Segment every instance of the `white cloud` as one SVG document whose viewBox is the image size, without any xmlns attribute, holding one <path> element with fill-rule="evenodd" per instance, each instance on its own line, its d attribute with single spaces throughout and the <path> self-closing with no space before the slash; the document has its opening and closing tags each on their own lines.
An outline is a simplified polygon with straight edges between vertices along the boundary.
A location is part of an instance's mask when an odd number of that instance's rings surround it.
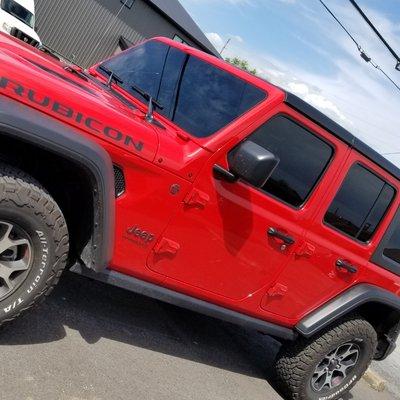
<svg viewBox="0 0 400 400">
<path fill-rule="evenodd" d="M 294 10 L 296 17 L 292 22 L 293 26 L 284 28 L 295 32 L 291 39 L 315 54 L 309 59 L 309 67 L 304 59 L 301 67 L 293 61 L 287 63 L 288 55 L 283 56 L 286 49 L 282 47 L 282 56 L 272 56 L 268 48 L 262 49 L 262 42 L 253 50 L 241 36 L 233 33 L 229 34 L 217 31 L 206 35 L 218 49 L 222 49 L 228 38 L 232 39 L 224 53 L 225 57 L 238 56 L 247 60 L 255 67 L 260 75 L 275 84 L 293 92 L 322 111 L 342 125 L 379 152 L 383 154 L 400 151 L 400 143 L 398 127 L 398 111 L 400 107 L 400 94 L 383 75 L 361 59 L 355 45 L 317 1 L 307 2 L 292 0 L 186 0 L 205 4 L 228 3 L 238 8 L 237 13 L 243 13 L 246 5 L 259 6 L 281 2 L 294 4 Z M 396 82 L 400 83 L 400 73 L 394 70 L 395 61 L 355 10 L 340 0 L 330 0 L 329 5 L 353 34 L 367 52 Z M 363 7 L 366 12 L 394 48 L 400 50 L 400 24 L 392 21 L 385 15 L 373 9 Z M 329 72 L 320 68 L 315 68 L 319 57 L 330 64 Z M 306 30 L 315 32 L 319 40 L 307 39 Z M 389 159 L 400 166 L 400 155 L 388 155 Z"/>
<path fill-rule="evenodd" d="M 206 33 L 206 36 L 213 45 L 213 46 L 219 50 L 222 48 L 226 41 L 217 33 L 213 32 L 208 32 L 210 33 Z"/>
<path fill-rule="evenodd" d="M 327 114 L 332 118 L 343 124 L 345 122 L 349 128 L 352 126 L 351 122 L 334 102 L 326 97 L 317 86 L 299 78 L 302 74 L 297 75 L 293 69 L 284 65 L 270 56 L 256 53 L 246 50 L 246 44 L 232 41 L 227 48 L 224 54 L 227 57 L 238 56 L 249 61 L 251 65 L 255 67 L 259 75 L 274 84 L 294 93 Z M 227 38 L 218 35 L 218 42 L 225 43 Z"/>
<path fill-rule="evenodd" d="M 333 114 L 337 116 L 340 120 L 348 122 L 348 120 L 335 104 L 320 94 L 313 92 L 311 88 L 306 83 L 289 82 L 287 85 L 289 90 L 293 93 L 301 97 L 307 102 L 311 104 L 318 109 L 328 111 Z"/>
<path fill-rule="evenodd" d="M 242 44 L 244 43 L 244 40 L 241 36 L 237 35 L 228 35 L 232 38 L 231 39 L 236 41 Z"/>
<path fill-rule="evenodd" d="M 307 3 L 299 3 L 301 13 L 300 18 L 307 21 L 319 36 L 324 38 L 327 45 L 320 47 L 301 38 L 296 38 L 322 57 L 329 58 L 334 71 L 316 73 L 312 63 L 309 68 L 301 67 L 294 63 L 288 63 L 274 57 L 266 51 L 262 54 L 257 49 L 251 50 L 245 42 L 233 40 L 223 54 L 228 57 L 237 56 L 245 59 L 258 70 L 260 75 L 275 84 L 296 94 L 322 111 L 342 125 L 379 152 L 383 154 L 400 151 L 400 141 L 398 128 L 398 111 L 400 107 L 400 97 L 398 91 L 376 70 L 369 64 L 362 61 L 354 44 L 340 29 L 336 23 L 327 15 L 321 18 L 323 10 L 315 6 L 309 11 Z M 331 2 L 334 10 L 351 30 L 372 57 L 380 62 L 381 67 L 389 73 L 399 83 L 400 73 L 394 71 L 394 61 L 361 18 L 351 8 L 337 0 Z M 394 23 L 383 15 L 374 10 L 366 9 L 367 14 L 371 17 L 394 48 L 400 48 L 400 25 Z M 395 154 L 387 157 L 400 166 L 400 157 Z M 219 35 L 220 43 L 224 44 L 229 36 Z"/>
<path fill-rule="evenodd" d="M 226 43 L 227 45 L 227 41 L 230 40 L 230 44 L 231 43 L 235 42 L 239 44 L 244 44 L 244 40 L 241 36 L 237 35 L 227 35 L 227 36 L 223 38 L 222 36 L 217 33 L 213 32 L 208 32 L 210 33 L 206 33 L 206 36 L 214 46 L 217 50 L 221 50 Z"/>
</svg>

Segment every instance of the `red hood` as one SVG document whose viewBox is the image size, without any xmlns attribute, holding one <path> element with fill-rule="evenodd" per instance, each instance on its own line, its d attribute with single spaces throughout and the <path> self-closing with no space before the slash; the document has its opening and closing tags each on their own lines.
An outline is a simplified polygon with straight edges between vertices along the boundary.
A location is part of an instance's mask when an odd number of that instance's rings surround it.
<svg viewBox="0 0 400 400">
<path fill-rule="evenodd" d="M 144 116 L 142 112 L 119 99 L 106 88 L 93 79 L 84 79 L 73 73 L 65 70 L 66 65 L 17 40 L 0 33 L 0 94 L 8 96 L 39 110 L 90 134 L 98 136 L 108 142 L 121 147 L 150 161 L 154 160 L 158 147 L 158 135 L 152 127 L 144 123 Z"/>
</svg>

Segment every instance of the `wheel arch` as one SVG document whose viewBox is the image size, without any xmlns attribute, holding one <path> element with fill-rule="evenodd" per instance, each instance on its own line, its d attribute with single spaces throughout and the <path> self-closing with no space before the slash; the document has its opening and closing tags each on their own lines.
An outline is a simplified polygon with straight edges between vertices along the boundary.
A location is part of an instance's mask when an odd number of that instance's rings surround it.
<svg viewBox="0 0 400 400">
<path fill-rule="evenodd" d="M 375 360 L 382 360 L 386 358 L 394 351 L 400 332 L 400 298 L 394 294 L 384 289 L 367 284 L 360 284 L 348 290 L 313 312 L 304 318 L 297 324 L 296 329 L 303 337 L 310 338 L 332 324 L 349 314 L 358 314 L 368 321 L 377 331 L 379 342 Z"/>
<path fill-rule="evenodd" d="M 79 224 L 84 225 L 87 231 L 86 237 L 78 239 L 76 249 L 80 253 L 75 255 L 77 259 L 69 262 L 83 261 L 86 266 L 97 271 L 103 270 L 108 266 L 112 256 L 114 241 L 115 198 L 113 165 L 109 155 L 102 147 L 95 142 L 87 139 L 77 130 L 37 111 L 0 95 L 0 159 L 5 162 L 24 170 L 42 183 L 53 197 L 60 202 L 60 206 L 66 215 L 67 223 L 74 233 L 78 232 Z M 71 192 L 63 195 L 61 190 L 67 176 L 74 177 L 76 193 L 84 194 L 83 199 L 75 197 L 67 211 L 64 201 L 66 197 L 73 198 Z M 55 175 L 55 171 L 63 171 L 60 176 Z M 84 213 L 87 220 L 80 218 Z M 22 157 L 17 150 L 22 151 Z"/>
</svg>

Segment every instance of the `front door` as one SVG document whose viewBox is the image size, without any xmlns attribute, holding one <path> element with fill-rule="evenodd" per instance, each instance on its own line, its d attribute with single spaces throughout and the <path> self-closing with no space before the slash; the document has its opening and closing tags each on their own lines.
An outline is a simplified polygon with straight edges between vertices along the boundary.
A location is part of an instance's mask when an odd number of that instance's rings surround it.
<svg viewBox="0 0 400 400">
<path fill-rule="evenodd" d="M 323 177 L 324 173 L 328 180 L 334 175 L 347 153 L 347 146 L 327 142 L 321 130 L 313 126 L 314 130 L 302 124 L 288 108 L 281 106 L 287 113 L 275 115 L 253 132 L 247 132 L 247 137 L 238 137 L 236 143 L 224 148 L 212 158 L 196 181 L 194 189 L 163 235 L 169 244 L 175 244 L 176 254 L 172 256 L 155 251 L 148 261 L 150 268 L 181 283 L 234 300 L 244 299 L 274 282 L 287 263 L 294 260 L 293 255 L 297 248 L 302 245 L 305 231 L 318 204 L 318 195 L 326 189 Z M 262 189 L 255 188 L 244 182 L 229 183 L 216 179 L 213 174 L 213 164 L 225 166 L 228 155 L 242 139 L 250 140 L 266 148 L 281 159 L 278 167 Z"/>
</svg>

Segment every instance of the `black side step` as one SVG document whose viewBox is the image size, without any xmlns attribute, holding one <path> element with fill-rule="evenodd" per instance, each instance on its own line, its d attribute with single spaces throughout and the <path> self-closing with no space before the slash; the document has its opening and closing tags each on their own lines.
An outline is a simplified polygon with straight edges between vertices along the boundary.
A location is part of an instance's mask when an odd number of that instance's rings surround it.
<svg viewBox="0 0 400 400">
<path fill-rule="evenodd" d="M 187 309 L 218 319 L 222 320 L 251 329 L 253 329 L 276 338 L 294 341 L 298 335 L 294 330 L 271 323 L 212 304 L 205 301 L 170 290 L 114 271 L 108 270 L 101 272 L 95 272 L 77 264 L 71 268 L 72 272 L 115 286 L 140 294 L 174 305 Z"/>
</svg>

